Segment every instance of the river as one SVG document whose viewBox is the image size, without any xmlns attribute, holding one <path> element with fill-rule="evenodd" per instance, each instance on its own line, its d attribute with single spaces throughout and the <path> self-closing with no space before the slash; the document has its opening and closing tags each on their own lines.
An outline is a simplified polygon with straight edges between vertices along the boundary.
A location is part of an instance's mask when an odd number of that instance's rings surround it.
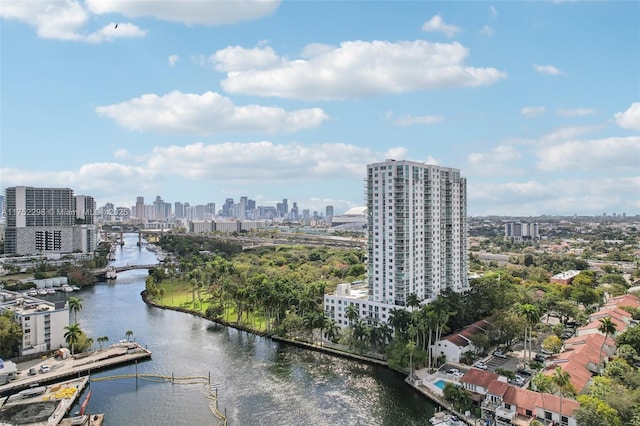
<svg viewBox="0 0 640 426">
<path fill-rule="evenodd" d="M 79 327 L 96 341 L 99 336 L 109 336 L 109 344 L 126 338 L 125 332 L 130 329 L 135 340 L 153 352 L 151 360 L 96 373 L 93 378 L 139 373 L 178 377 L 189 376 L 206 376 L 217 389 L 219 410 L 227 413 L 228 425 L 425 425 L 433 414 L 434 405 L 403 382 L 403 377 L 387 369 L 287 345 L 227 327 L 215 327 L 210 321 L 183 313 L 149 307 L 141 301 L 140 292 L 144 289 L 147 270 L 134 270 L 119 274 L 115 281 L 85 288 L 75 294 L 82 299 L 83 308 L 78 314 Z M 217 424 L 201 384 L 176 384 L 131 378 L 91 382 L 92 395 L 88 405 L 88 412 L 106 414 L 106 425 L 208 425 Z M 125 245 L 117 249 L 116 265 L 155 263 L 155 254 L 136 246 L 137 236 L 129 233 L 125 238 Z"/>
</svg>

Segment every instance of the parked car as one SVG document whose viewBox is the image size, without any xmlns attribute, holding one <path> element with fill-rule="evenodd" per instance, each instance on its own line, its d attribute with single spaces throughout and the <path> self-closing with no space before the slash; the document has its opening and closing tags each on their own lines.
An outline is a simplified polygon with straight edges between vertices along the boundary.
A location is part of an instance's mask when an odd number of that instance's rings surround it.
<svg viewBox="0 0 640 426">
<path fill-rule="evenodd" d="M 450 368 L 447 372 L 448 375 L 452 375 L 460 373 L 459 369 L 453 368 L 451 370 Z"/>
<path fill-rule="evenodd" d="M 40 371 L 43 373 L 48 373 L 50 372 L 50 368 L 47 364 L 43 364 L 42 366 L 41 364 Z"/>
<path fill-rule="evenodd" d="M 507 356 L 504 352 L 497 350 L 493 353 L 494 356 L 499 358 L 506 359 L 507 357 Z"/>
<path fill-rule="evenodd" d="M 36 368 L 33 368 L 33 367 L 29 369 L 28 374 L 30 376 L 36 375 L 37 373 L 37 372 Z"/>
<path fill-rule="evenodd" d="M 480 361 L 476 361 L 473 365 L 473 367 L 484 370 L 487 370 L 488 368 L 486 364 L 484 362 Z"/>
<path fill-rule="evenodd" d="M 517 373 L 522 376 L 526 376 L 528 377 L 532 375 L 533 373 L 530 371 L 522 368 L 517 370 Z"/>
<path fill-rule="evenodd" d="M 546 361 L 547 356 L 541 353 L 539 353 L 534 356 L 534 360 L 541 363 Z"/>
<path fill-rule="evenodd" d="M 515 374 L 514 379 L 511 380 L 511 382 L 516 384 L 516 385 L 520 386 L 524 385 L 525 382 L 524 378 L 518 375 L 516 375 Z"/>
</svg>

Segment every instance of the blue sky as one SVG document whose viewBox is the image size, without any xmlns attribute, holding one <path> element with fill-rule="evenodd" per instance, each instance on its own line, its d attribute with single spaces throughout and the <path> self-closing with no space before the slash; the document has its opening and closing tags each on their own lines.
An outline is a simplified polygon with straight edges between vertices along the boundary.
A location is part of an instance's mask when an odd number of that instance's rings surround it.
<svg viewBox="0 0 640 426">
<path fill-rule="evenodd" d="M 262 205 L 273 205 L 285 197 L 302 209 L 322 211 L 332 204 L 337 214 L 364 203 L 365 165 L 393 157 L 458 168 L 467 179 L 469 215 L 561 215 L 640 214 L 640 3 L 635 1 L 604 2 L 318 1 L 115 1 L 111 0 L 27 1 L 0 0 L 1 35 L 0 66 L 0 186 L 64 186 L 95 197 L 99 206 L 109 201 L 122 206 L 133 206 L 136 196 L 201 204 L 246 196 Z"/>
</svg>

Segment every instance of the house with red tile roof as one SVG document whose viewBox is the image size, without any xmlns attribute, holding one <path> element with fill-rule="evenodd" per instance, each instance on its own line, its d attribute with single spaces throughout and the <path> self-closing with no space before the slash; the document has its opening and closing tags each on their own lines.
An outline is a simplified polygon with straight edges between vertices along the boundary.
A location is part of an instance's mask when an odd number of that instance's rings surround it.
<svg viewBox="0 0 640 426">
<path fill-rule="evenodd" d="M 486 320 L 480 320 L 446 336 L 432 345 L 432 352 L 436 357 L 445 356 L 447 361 L 459 363 L 464 353 L 476 351 L 476 349 L 471 340 L 472 336 L 477 334 L 484 333 L 489 329 L 490 325 Z"/>
<path fill-rule="evenodd" d="M 582 336 L 578 336 L 565 340 L 563 352 L 551 356 L 546 359 L 543 374 L 548 375 L 552 375 L 556 367 L 559 367 L 570 374 L 570 380 L 572 384 L 578 392 L 582 391 L 590 384 L 593 374 L 599 372 L 599 364 L 601 361 L 603 367 L 609 359 L 612 359 L 615 353 L 615 341 L 609 336 L 603 346 L 605 339 L 604 335 L 596 333 Z M 600 359 L 600 351 L 602 347 L 604 352 L 602 359 Z"/>
<path fill-rule="evenodd" d="M 600 319 L 609 317 L 616 327 L 616 332 L 614 336 L 624 332 L 628 327 L 637 325 L 638 321 L 633 319 L 632 314 L 616 305 L 604 305 L 601 309 L 589 315 L 589 323 L 576 329 L 576 336 L 583 336 L 588 334 L 599 333 L 598 329 L 601 325 Z M 624 299 L 624 301 L 629 301 L 632 299 Z"/>
<path fill-rule="evenodd" d="M 482 370 L 475 368 L 470 368 L 459 381 L 463 388 L 470 391 L 470 392 L 484 396 L 486 395 L 490 384 L 495 381 L 507 382 L 507 378 L 491 372 Z"/>
<path fill-rule="evenodd" d="M 626 294 L 619 296 L 610 298 L 604 305 L 605 307 L 612 306 L 622 307 L 623 306 L 628 306 L 636 308 L 640 307 L 640 298 L 632 294 Z"/>
<path fill-rule="evenodd" d="M 578 402 L 574 400 L 547 393 L 541 393 L 521 388 L 496 380 L 489 384 L 485 398 L 481 405 L 482 418 L 491 420 L 492 424 L 499 426 L 529 425 L 534 418 L 547 423 L 552 422 L 556 425 L 571 426 L 578 426 L 573 414 L 579 406 Z"/>
</svg>

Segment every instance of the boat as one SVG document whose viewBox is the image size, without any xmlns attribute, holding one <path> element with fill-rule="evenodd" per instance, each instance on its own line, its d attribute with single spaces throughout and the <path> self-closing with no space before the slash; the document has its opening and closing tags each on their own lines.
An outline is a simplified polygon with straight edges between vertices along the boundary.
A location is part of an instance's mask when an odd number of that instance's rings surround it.
<svg viewBox="0 0 640 426">
<path fill-rule="evenodd" d="M 30 296 L 36 296 L 38 294 L 36 289 L 31 289 L 26 293 Z"/>
<path fill-rule="evenodd" d="M 47 294 L 51 295 L 54 294 L 55 294 L 56 290 L 53 288 L 48 288 L 47 290 Z"/>
<path fill-rule="evenodd" d="M 72 417 L 70 417 L 70 423 L 72 426 L 83 425 L 87 423 L 89 419 L 89 415 L 83 414 L 85 415 L 80 415 Z"/>
<path fill-rule="evenodd" d="M 67 292 L 73 292 L 73 288 L 67 285 L 64 285 L 61 287 L 62 291 Z"/>
<path fill-rule="evenodd" d="M 460 421 L 457 416 L 451 415 L 445 412 L 436 412 L 433 417 L 430 418 L 429 422 L 431 425 L 444 426 L 452 426 L 459 425 Z"/>
<path fill-rule="evenodd" d="M 24 398 L 29 398 L 37 396 L 44 394 L 47 388 L 46 386 L 38 386 L 36 387 L 32 387 L 19 392 L 18 393 L 17 395 L 21 398 L 26 399 Z"/>
<path fill-rule="evenodd" d="M 70 287 L 75 291 L 79 291 L 80 289 L 80 287 L 74 285 Z"/>
<path fill-rule="evenodd" d="M 38 289 L 37 292 L 38 295 L 47 295 L 47 290 L 43 288 L 42 289 Z"/>
</svg>

